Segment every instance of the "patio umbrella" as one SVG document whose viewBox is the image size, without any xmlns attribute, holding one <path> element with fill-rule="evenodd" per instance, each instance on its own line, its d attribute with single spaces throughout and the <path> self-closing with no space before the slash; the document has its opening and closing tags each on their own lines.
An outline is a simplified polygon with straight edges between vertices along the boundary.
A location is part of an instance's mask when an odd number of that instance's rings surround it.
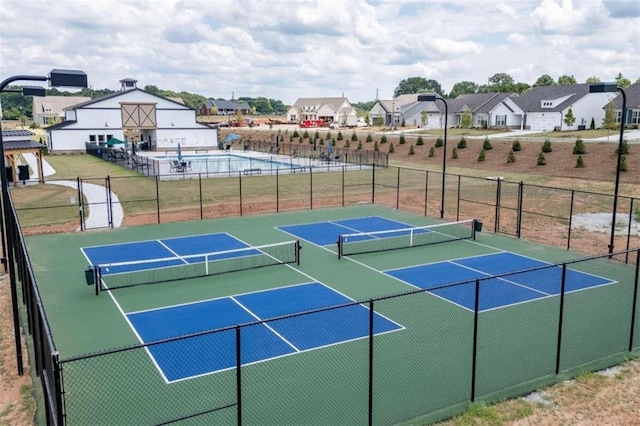
<svg viewBox="0 0 640 426">
<path fill-rule="evenodd" d="M 178 161 L 181 161 L 182 159 L 181 146 L 179 142 L 177 146 L 177 151 Z"/>
<path fill-rule="evenodd" d="M 241 138 L 241 136 L 237 134 L 233 133 L 230 133 L 224 138 L 224 142 L 228 142 L 227 143 L 235 141 Z"/>
</svg>

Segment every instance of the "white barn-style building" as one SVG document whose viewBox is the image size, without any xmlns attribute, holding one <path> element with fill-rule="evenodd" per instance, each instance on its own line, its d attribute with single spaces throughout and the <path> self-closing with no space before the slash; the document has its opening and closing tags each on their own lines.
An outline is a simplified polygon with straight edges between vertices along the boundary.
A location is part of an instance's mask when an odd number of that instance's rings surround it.
<svg viewBox="0 0 640 426">
<path fill-rule="evenodd" d="M 160 150 L 176 150 L 179 143 L 182 149 L 216 149 L 218 144 L 217 139 L 217 129 L 196 122 L 196 111 L 175 100 L 149 93 L 135 87 L 135 80 L 126 79 L 121 81 L 123 90 L 106 96 L 71 106 L 65 110 L 65 121 L 49 127 L 47 131 L 47 145 L 50 152 L 74 152 L 85 151 L 86 142 L 102 144 L 113 138 L 137 144 L 139 149 Z"/>
</svg>

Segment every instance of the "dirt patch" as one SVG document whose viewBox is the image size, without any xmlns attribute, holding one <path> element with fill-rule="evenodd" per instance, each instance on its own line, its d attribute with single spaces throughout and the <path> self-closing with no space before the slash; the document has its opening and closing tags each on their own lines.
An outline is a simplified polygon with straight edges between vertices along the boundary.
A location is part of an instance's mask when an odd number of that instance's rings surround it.
<svg viewBox="0 0 640 426">
<path fill-rule="evenodd" d="M 32 394 L 33 390 L 31 379 L 29 375 L 29 365 L 28 356 L 23 356 L 25 372 L 23 376 L 17 375 L 16 348 L 15 344 L 9 280 L 6 273 L 0 279 L 0 425 L 34 425 L 35 403 Z M 26 354 L 26 348 L 23 343 L 22 352 Z"/>
</svg>

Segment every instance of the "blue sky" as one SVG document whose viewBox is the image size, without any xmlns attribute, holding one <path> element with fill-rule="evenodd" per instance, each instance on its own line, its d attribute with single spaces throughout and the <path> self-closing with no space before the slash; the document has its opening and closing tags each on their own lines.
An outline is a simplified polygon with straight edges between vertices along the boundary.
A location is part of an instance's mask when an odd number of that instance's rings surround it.
<svg viewBox="0 0 640 426">
<path fill-rule="evenodd" d="M 611 82 L 619 72 L 633 81 L 640 77 L 640 2 L 636 0 L 413 0 L 81 0 L 1 0 L 0 5 L 0 79 L 19 74 L 44 75 L 53 68 L 84 69 L 92 87 L 118 89 L 120 78 L 137 78 L 139 87 L 151 84 L 163 89 L 192 92 L 215 98 L 267 96 L 291 104 L 299 97 L 327 97 L 346 96 L 352 102 L 391 98 L 400 80 L 415 76 L 438 80 L 447 93 L 456 82 L 467 80 L 482 84 L 495 73 L 506 72 L 517 81 L 533 84 L 540 75 L 574 75 L 580 83 L 592 75 Z"/>
</svg>

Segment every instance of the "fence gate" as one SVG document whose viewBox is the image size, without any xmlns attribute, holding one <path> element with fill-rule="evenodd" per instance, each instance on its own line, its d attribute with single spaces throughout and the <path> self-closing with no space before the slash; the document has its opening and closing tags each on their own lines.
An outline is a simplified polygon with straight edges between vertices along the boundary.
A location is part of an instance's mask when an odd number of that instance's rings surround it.
<svg viewBox="0 0 640 426">
<path fill-rule="evenodd" d="M 78 203 L 79 209 L 81 230 L 108 228 L 113 228 L 113 209 L 112 194 L 110 188 L 110 177 L 104 178 L 78 178 Z"/>
<path fill-rule="evenodd" d="M 520 237 L 522 197 L 522 191 L 523 183 L 510 182 L 498 178 L 496 188 L 495 217 L 494 224 L 496 232 Z"/>
</svg>

